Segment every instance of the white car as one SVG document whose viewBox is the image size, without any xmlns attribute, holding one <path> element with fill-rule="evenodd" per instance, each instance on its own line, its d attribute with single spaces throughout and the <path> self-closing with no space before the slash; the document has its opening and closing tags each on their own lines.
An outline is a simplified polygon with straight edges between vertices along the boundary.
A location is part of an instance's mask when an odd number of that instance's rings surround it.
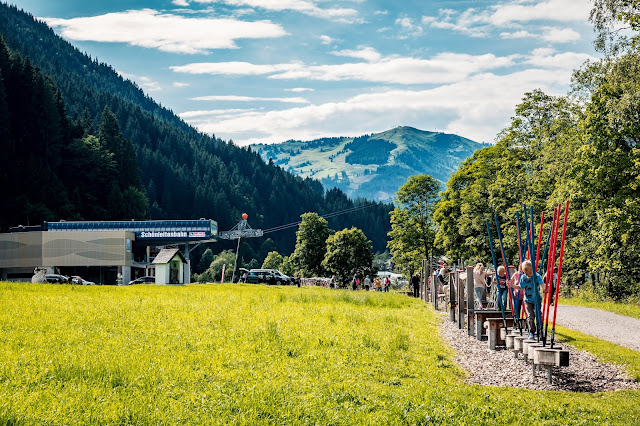
<svg viewBox="0 0 640 426">
<path fill-rule="evenodd" d="M 72 276 L 70 282 L 74 284 L 87 285 L 95 285 L 95 283 L 91 281 L 85 280 L 82 278 L 78 276 Z"/>
</svg>

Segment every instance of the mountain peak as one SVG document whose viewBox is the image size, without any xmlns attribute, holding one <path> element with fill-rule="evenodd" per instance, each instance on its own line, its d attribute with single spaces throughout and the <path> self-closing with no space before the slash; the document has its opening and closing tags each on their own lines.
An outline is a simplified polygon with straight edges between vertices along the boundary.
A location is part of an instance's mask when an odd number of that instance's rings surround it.
<svg viewBox="0 0 640 426">
<path fill-rule="evenodd" d="M 378 200 L 392 200 L 397 190 L 409 176 L 424 173 L 429 174 L 444 183 L 457 168 L 460 162 L 472 154 L 476 150 L 488 146 L 457 135 L 422 130 L 408 126 L 399 126 L 392 129 L 377 133 L 355 137 L 322 138 L 311 141 L 292 141 L 271 145 L 255 145 L 254 147 L 265 159 L 272 158 L 274 163 L 299 175 L 320 180 L 327 189 L 338 187 L 352 197 L 372 198 Z"/>
</svg>

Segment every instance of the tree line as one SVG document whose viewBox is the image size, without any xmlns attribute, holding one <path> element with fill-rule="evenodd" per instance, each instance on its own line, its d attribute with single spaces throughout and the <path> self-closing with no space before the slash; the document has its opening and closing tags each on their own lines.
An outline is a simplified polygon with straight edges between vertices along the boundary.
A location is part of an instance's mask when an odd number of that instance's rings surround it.
<svg viewBox="0 0 640 426">
<path fill-rule="evenodd" d="M 588 283 L 601 295 L 618 299 L 640 295 L 640 264 L 637 260 L 640 249 L 640 120 L 640 40 L 638 36 L 640 9 L 638 2 L 622 0 L 613 2 L 597 0 L 591 14 L 598 36 L 596 46 L 605 56 L 602 60 L 586 63 L 573 74 L 571 92 L 565 96 L 551 96 L 539 90 L 528 91 L 516 109 L 510 125 L 499 134 L 495 145 L 478 151 L 463 163 L 449 181 L 434 208 L 433 217 L 436 228 L 435 246 L 450 258 L 489 262 L 488 240 L 485 219 L 497 215 L 503 227 L 508 260 L 517 259 L 515 215 L 525 204 L 534 206 L 539 227 L 541 211 L 549 212 L 563 200 L 570 200 L 563 278 L 566 284 L 580 287 Z M 624 25 L 634 33 L 630 36 L 616 31 Z"/>
</svg>

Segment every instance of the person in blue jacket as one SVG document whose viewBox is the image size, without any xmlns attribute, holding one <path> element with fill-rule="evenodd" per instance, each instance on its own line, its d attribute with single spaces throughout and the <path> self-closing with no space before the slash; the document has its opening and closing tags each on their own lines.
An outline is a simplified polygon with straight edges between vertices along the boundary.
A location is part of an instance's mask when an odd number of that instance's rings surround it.
<svg viewBox="0 0 640 426">
<path fill-rule="evenodd" d="M 519 283 L 510 286 L 517 289 L 524 289 L 525 294 L 524 297 L 527 313 L 527 323 L 529 331 L 529 338 L 535 338 L 536 330 L 536 309 L 535 311 L 536 304 L 540 298 L 540 287 L 543 283 L 542 277 L 538 273 L 533 271 L 532 265 L 531 261 L 527 260 L 522 263 L 523 273 L 520 278 Z"/>
</svg>

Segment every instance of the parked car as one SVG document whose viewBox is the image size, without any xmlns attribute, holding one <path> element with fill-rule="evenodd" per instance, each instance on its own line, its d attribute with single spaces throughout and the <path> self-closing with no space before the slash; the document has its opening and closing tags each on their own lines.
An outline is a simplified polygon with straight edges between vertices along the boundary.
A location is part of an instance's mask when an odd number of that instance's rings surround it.
<svg viewBox="0 0 640 426">
<path fill-rule="evenodd" d="M 79 276 L 74 276 L 70 277 L 70 283 L 81 285 L 95 285 L 95 282 L 85 280 Z"/>
<path fill-rule="evenodd" d="M 251 271 L 250 270 L 245 280 L 245 283 L 259 284 L 260 280 L 257 272 Z"/>
<path fill-rule="evenodd" d="M 155 276 L 144 276 L 133 280 L 129 282 L 129 285 L 138 284 L 143 284 L 150 283 L 155 284 Z"/>
<path fill-rule="evenodd" d="M 69 278 L 69 277 L 63 275 L 57 274 L 46 274 L 45 277 L 47 282 L 50 283 L 67 283 Z"/>
<path fill-rule="evenodd" d="M 291 285 L 295 282 L 289 277 L 277 270 L 271 269 L 251 269 L 247 278 L 247 283 L 259 282 L 263 282 L 272 285 Z"/>
</svg>

